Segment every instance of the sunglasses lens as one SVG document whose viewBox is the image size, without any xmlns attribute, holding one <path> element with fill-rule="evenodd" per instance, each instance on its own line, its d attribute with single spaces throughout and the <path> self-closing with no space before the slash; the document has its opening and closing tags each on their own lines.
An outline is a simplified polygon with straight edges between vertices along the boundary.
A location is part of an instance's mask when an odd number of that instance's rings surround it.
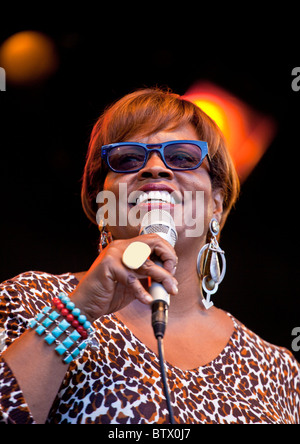
<svg viewBox="0 0 300 444">
<path fill-rule="evenodd" d="M 166 162 L 170 168 L 183 169 L 189 169 L 197 167 L 201 162 L 202 156 L 202 152 L 200 147 L 191 143 L 180 143 L 176 144 L 167 145 L 164 150 L 164 154 Z"/>
<path fill-rule="evenodd" d="M 132 145 L 125 145 L 113 148 L 109 151 L 108 158 L 109 165 L 116 171 L 121 172 L 128 172 L 132 171 L 137 170 L 142 167 L 145 159 L 145 150 L 141 147 L 136 146 Z"/>
</svg>

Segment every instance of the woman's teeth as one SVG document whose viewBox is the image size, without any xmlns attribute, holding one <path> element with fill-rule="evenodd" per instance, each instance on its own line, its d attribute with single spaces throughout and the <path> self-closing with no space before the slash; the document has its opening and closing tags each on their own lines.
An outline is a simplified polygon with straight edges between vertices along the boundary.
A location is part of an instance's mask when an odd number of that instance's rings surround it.
<svg viewBox="0 0 300 444">
<path fill-rule="evenodd" d="M 136 205 L 143 203 L 155 203 L 153 202 L 172 204 L 176 204 L 174 197 L 166 191 L 148 191 L 150 192 L 145 192 L 140 195 L 137 199 L 136 201 Z"/>
</svg>

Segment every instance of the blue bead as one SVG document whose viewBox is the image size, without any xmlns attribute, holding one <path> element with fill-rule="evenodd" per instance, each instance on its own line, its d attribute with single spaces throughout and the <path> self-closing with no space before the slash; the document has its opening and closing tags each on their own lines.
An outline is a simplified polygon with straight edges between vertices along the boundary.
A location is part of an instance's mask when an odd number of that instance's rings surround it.
<svg viewBox="0 0 300 444">
<path fill-rule="evenodd" d="M 42 312 L 40 313 L 36 316 L 36 320 L 39 321 L 44 317 L 44 315 Z"/>
<path fill-rule="evenodd" d="M 78 317 L 78 321 L 82 324 L 84 324 L 87 319 L 85 315 L 81 315 L 79 316 Z"/>
<path fill-rule="evenodd" d="M 85 349 L 87 347 L 87 343 L 88 342 L 84 341 L 82 343 L 78 345 L 78 349 L 81 350 Z"/>
<path fill-rule="evenodd" d="M 49 306 L 47 306 L 42 309 L 42 313 L 47 314 L 51 309 L 51 307 Z"/>
<path fill-rule="evenodd" d="M 70 302 L 67 303 L 66 306 L 67 309 L 72 310 L 75 308 L 75 304 L 74 303 L 70 301 Z"/>
<path fill-rule="evenodd" d="M 52 331 L 52 335 L 56 337 L 54 338 L 58 338 L 63 332 L 59 327 L 57 327 Z"/>
<path fill-rule="evenodd" d="M 90 327 L 91 329 L 91 323 L 89 321 L 85 321 L 87 322 L 84 322 L 83 326 L 87 331 Z"/>
<path fill-rule="evenodd" d="M 80 309 L 76 308 L 75 307 L 72 311 L 72 314 L 77 317 L 79 316 L 81 312 Z"/>
<path fill-rule="evenodd" d="M 75 358 L 80 354 L 81 350 L 78 348 L 76 348 L 71 354 L 73 358 Z"/>
<path fill-rule="evenodd" d="M 49 334 L 45 337 L 45 341 L 50 345 L 57 339 L 50 333 L 51 334 Z"/>
<path fill-rule="evenodd" d="M 48 315 L 50 319 L 55 320 L 61 315 L 54 310 L 53 312 Z"/>
<path fill-rule="evenodd" d="M 70 300 L 68 296 L 65 296 L 61 298 L 61 302 L 64 304 L 68 304 L 66 303 L 70 302 Z"/>
<path fill-rule="evenodd" d="M 34 328 L 37 323 L 37 320 L 35 319 L 31 319 L 29 325 L 30 328 Z"/>
<path fill-rule="evenodd" d="M 66 364 L 70 364 L 73 360 L 73 358 L 71 354 L 65 358 L 64 361 Z"/>
<path fill-rule="evenodd" d="M 55 349 L 58 353 L 60 355 L 64 354 L 67 350 L 62 343 L 58 345 Z"/>
<path fill-rule="evenodd" d="M 42 323 L 43 326 L 47 328 L 53 323 L 53 320 L 52 320 L 48 318 L 46 318 Z"/>
<path fill-rule="evenodd" d="M 46 328 L 41 325 L 37 327 L 35 331 L 40 335 L 41 335 L 45 332 Z"/>
<path fill-rule="evenodd" d="M 66 348 L 67 349 L 71 347 L 74 343 L 68 336 L 62 343 Z"/>
<path fill-rule="evenodd" d="M 70 334 L 70 336 L 69 337 L 75 342 L 82 336 L 75 330 Z"/>
<path fill-rule="evenodd" d="M 63 331 L 64 331 L 69 327 L 72 325 L 65 320 L 63 320 L 59 323 L 58 327 Z"/>
</svg>

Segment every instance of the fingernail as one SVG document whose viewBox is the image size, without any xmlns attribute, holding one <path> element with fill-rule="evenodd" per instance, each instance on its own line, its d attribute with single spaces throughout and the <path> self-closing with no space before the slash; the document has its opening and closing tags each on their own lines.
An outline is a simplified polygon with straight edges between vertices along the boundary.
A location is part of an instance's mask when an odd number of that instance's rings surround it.
<svg viewBox="0 0 300 444">
<path fill-rule="evenodd" d="M 149 304 L 153 302 L 153 298 L 147 293 L 145 293 L 144 296 L 145 301 L 148 305 Z"/>
<path fill-rule="evenodd" d="M 174 294 L 178 294 L 178 288 L 177 284 L 173 283 L 172 286 L 172 293 Z"/>
</svg>

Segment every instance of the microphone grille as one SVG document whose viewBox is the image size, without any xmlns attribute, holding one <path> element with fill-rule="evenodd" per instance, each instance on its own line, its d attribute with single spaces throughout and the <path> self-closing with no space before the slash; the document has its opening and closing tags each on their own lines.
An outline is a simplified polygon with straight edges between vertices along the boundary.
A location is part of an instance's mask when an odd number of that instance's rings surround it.
<svg viewBox="0 0 300 444">
<path fill-rule="evenodd" d="M 156 233 L 165 239 L 174 247 L 177 240 L 177 234 L 174 221 L 171 215 L 167 211 L 160 209 L 155 209 L 146 213 L 142 220 L 141 225 L 141 234 L 145 234 Z"/>
</svg>

